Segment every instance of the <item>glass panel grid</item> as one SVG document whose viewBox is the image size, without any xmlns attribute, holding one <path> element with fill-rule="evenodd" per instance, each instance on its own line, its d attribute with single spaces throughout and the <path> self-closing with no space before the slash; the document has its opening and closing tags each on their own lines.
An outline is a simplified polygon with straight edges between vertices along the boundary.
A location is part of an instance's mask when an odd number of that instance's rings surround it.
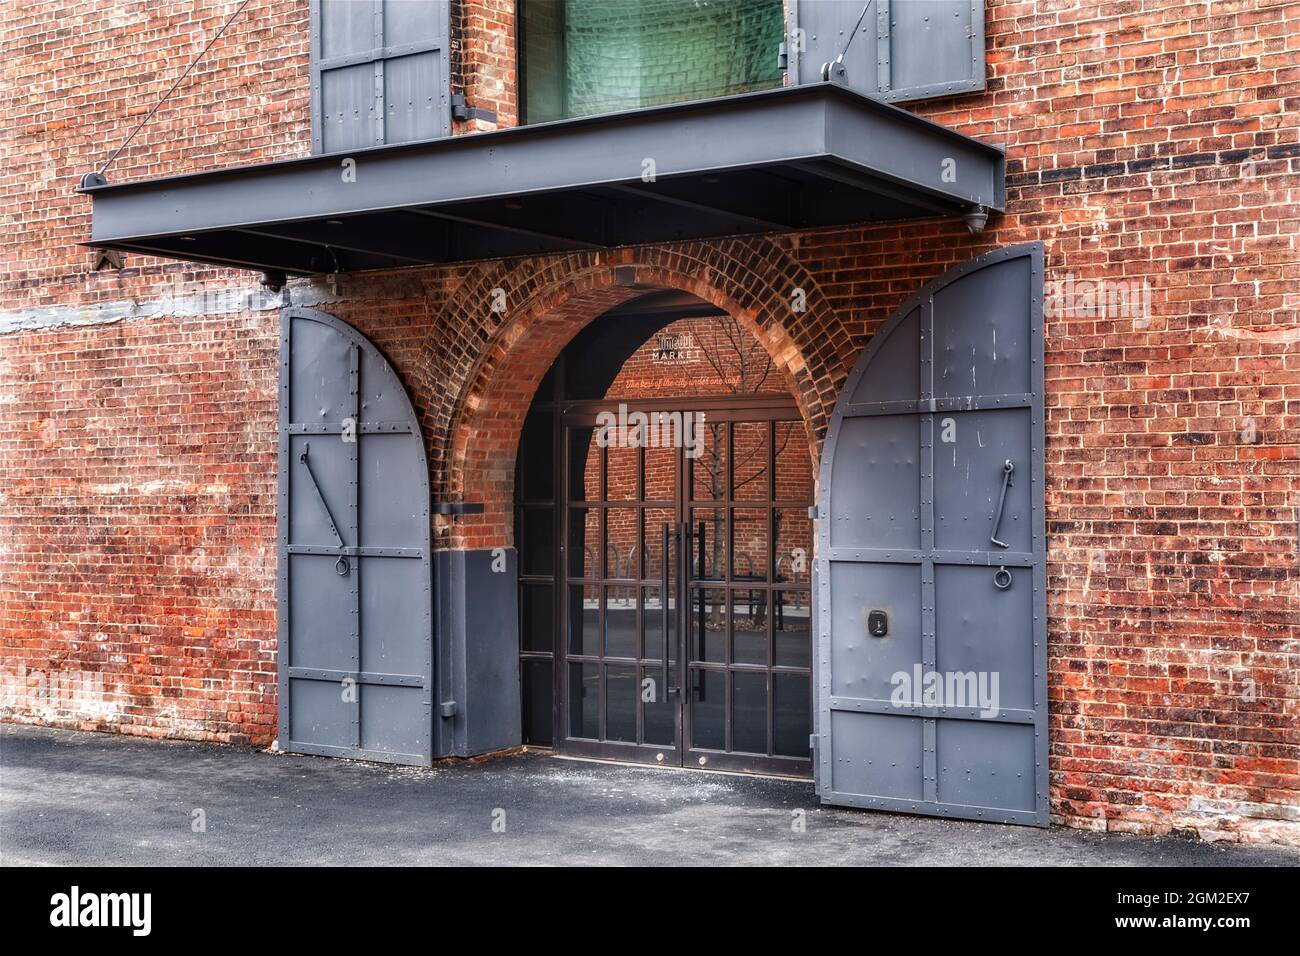
<svg viewBox="0 0 1300 956">
<path fill-rule="evenodd" d="M 568 726 L 598 736 L 581 739 L 650 747 L 675 747 L 679 703 L 687 706 L 688 748 L 771 758 L 807 758 L 807 728 L 811 720 L 811 646 L 808 565 L 811 559 L 811 522 L 807 517 L 808 497 L 775 503 L 777 494 L 811 496 L 811 460 L 793 456 L 789 445 L 803 446 L 801 422 L 725 421 L 711 423 L 718 438 L 713 467 L 724 466 L 719 475 L 674 448 L 672 469 L 650 450 L 635 450 L 635 475 L 621 475 L 622 459 L 611 467 L 607 449 L 594 448 L 582 487 L 600 489 L 596 501 L 571 501 L 565 515 L 568 547 L 597 545 L 594 554 L 570 555 L 566 574 L 576 574 L 566 592 L 575 619 L 570 628 L 568 683 L 582 698 L 569 701 Z M 677 530 L 677 513 L 686 515 L 691 532 L 685 596 L 687 679 L 683 694 L 666 700 L 644 698 L 645 680 L 660 693 L 662 529 L 665 522 Z M 668 488 L 685 500 L 645 499 Z M 668 565 L 674 576 L 682 565 L 674 549 Z M 676 627 L 670 634 L 671 660 L 676 660 Z M 669 591 L 670 614 L 675 611 L 676 584 Z M 573 429 L 582 440 L 590 440 L 591 430 Z M 646 474 L 652 465 L 659 470 L 652 480 Z M 693 476 L 679 487 L 678 474 Z M 630 484 L 636 497 L 623 497 Z M 806 699 L 809 714 L 799 711 Z"/>
</svg>

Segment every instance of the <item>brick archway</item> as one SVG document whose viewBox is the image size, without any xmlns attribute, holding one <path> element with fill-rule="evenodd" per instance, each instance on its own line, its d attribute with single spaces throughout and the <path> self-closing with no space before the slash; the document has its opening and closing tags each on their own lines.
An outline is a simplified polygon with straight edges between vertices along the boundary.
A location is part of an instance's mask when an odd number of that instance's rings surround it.
<svg viewBox="0 0 1300 956">
<path fill-rule="evenodd" d="M 473 315 L 499 318 L 498 323 L 481 331 L 488 339 L 460 380 L 443 385 L 456 395 L 450 420 L 432 435 L 442 474 L 437 476 L 443 499 L 484 504 L 484 514 L 461 517 L 439 531 L 443 546 L 472 549 L 510 545 L 515 459 L 522 423 L 541 379 L 567 343 L 586 325 L 611 308 L 655 288 L 685 291 L 729 313 L 765 347 L 798 405 L 809 432 L 809 453 L 814 459 L 830 415 L 850 338 L 840 319 L 808 272 L 771 239 L 747 237 L 729 241 L 625 249 L 614 253 L 579 253 L 552 260 L 526 260 L 505 268 L 495 262 L 471 273 L 452 295 L 468 326 Z M 804 311 L 793 311 L 796 289 L 801 289 Z M 505 312 L 494 312 L 491 304 L 504 301 Z"/>
</svg>

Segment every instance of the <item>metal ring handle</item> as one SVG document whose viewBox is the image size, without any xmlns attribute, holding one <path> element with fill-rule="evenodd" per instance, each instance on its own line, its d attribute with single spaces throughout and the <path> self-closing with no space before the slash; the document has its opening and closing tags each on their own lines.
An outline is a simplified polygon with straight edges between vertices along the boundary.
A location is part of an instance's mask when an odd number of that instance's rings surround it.
<svg viewBox="0 0 1300 956">
<path fill-rule="evenodd" d="M 336 562 L 335 567 L 336 573 L 340 576 L 347 576 L 350 572 L 350 565 L 346 557 L 340 556 Z"/>
<path fill-rule="evenodd" d="M 995 572 L 993 579 L 994 586 L 1000 590 L 1006 590 L 1010 588 L 1013 580 L 1011 573 L 1004 565 Z"/>
</svg>

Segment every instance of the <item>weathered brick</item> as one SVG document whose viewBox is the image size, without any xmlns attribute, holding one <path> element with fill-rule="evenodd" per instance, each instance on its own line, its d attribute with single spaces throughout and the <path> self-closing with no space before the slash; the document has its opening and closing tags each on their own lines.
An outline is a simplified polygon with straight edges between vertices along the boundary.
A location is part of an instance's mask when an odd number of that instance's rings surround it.
<svg viewBox="0 0 1300 956">
<path fill-rule="evenodd" d="M 1059 821 L 1091 829 L 1198 832 L 1207 838 L 1300 843 L 1300 655 L 1297 651 L 1297 417 L 1300 413 L 1297 223 L 1300 2 L 1194 4 L 1171 0 L 1103 5 L 989 0 L 987 92 L 910 105 L 913 111 L 1008 149 L 1008 210 L 976 238 L 953 222 L 890 223 L 762 238 L 736 238 L 348 277 L 293 284 L 372 337 L 402 374 L 423 421 L 436 495 L 485 502 L 484 515 L 438 520 L 438 547 L 488 547 L 511 542 L 513 470 L 519 428 L 538 380 L 578 328 L 631 295 L 614 270 L 631 267 L 638 282 L 686 290 L 727 310 L 768 349 L 818 443 L 839 388 L 872 332 L 921 284 L 977 253 L 1019 241 L 1044 241 L 1050 279 L 1149 283 L 1150 316 L 1057 314 L 1047 320 L 1051 808 Z M 89 201 L 73 192 L 79 175 L 100 165 L 228 14 L 227 7 L 171 2 L 70 3 L 16 8 L 0 22 L 6 163 L 0 170 L 0 319 L 7 330 L 0 345 L 0 657 L 8 670 L 101 673 L 106 691 L 96 705 L 8 707 L 6 717 L 138 734 L 263 744 L 275 734 L 276 317 L 273 309 L 174 309 L 164 297 L 186 281 L 209 293 L 255 289 L 252 277 L 129 255 L 125 271 L 90 272 Z M 309 149 L 306 4 L 270 0 L 250 7 L 108 172 L 119 181 L 304 155 Z M 454 8 L 453 87 L 510 126 L 518 117 L 513 5 L 509 0 L 465 0 Z M 792 287 L 808 291 L 808 312 L 789 313 Z M 505 317 L 487 306 L 498 286 L 510 297 Z"/>
</svg>

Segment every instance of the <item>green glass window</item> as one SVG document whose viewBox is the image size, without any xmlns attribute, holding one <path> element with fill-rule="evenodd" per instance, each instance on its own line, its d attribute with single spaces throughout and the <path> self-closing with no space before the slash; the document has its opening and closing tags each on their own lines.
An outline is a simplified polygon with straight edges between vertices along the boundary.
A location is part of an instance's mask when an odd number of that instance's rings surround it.
<svg viewBox="0 0 1300 956">
<path fill-rule="evenodd" d="M 777 53 L 784 34 L 783 0 L 519 0 L 521 101 L 521 122 L 533 123 L 766 89 L 782 85 Z"/>
</svg>

